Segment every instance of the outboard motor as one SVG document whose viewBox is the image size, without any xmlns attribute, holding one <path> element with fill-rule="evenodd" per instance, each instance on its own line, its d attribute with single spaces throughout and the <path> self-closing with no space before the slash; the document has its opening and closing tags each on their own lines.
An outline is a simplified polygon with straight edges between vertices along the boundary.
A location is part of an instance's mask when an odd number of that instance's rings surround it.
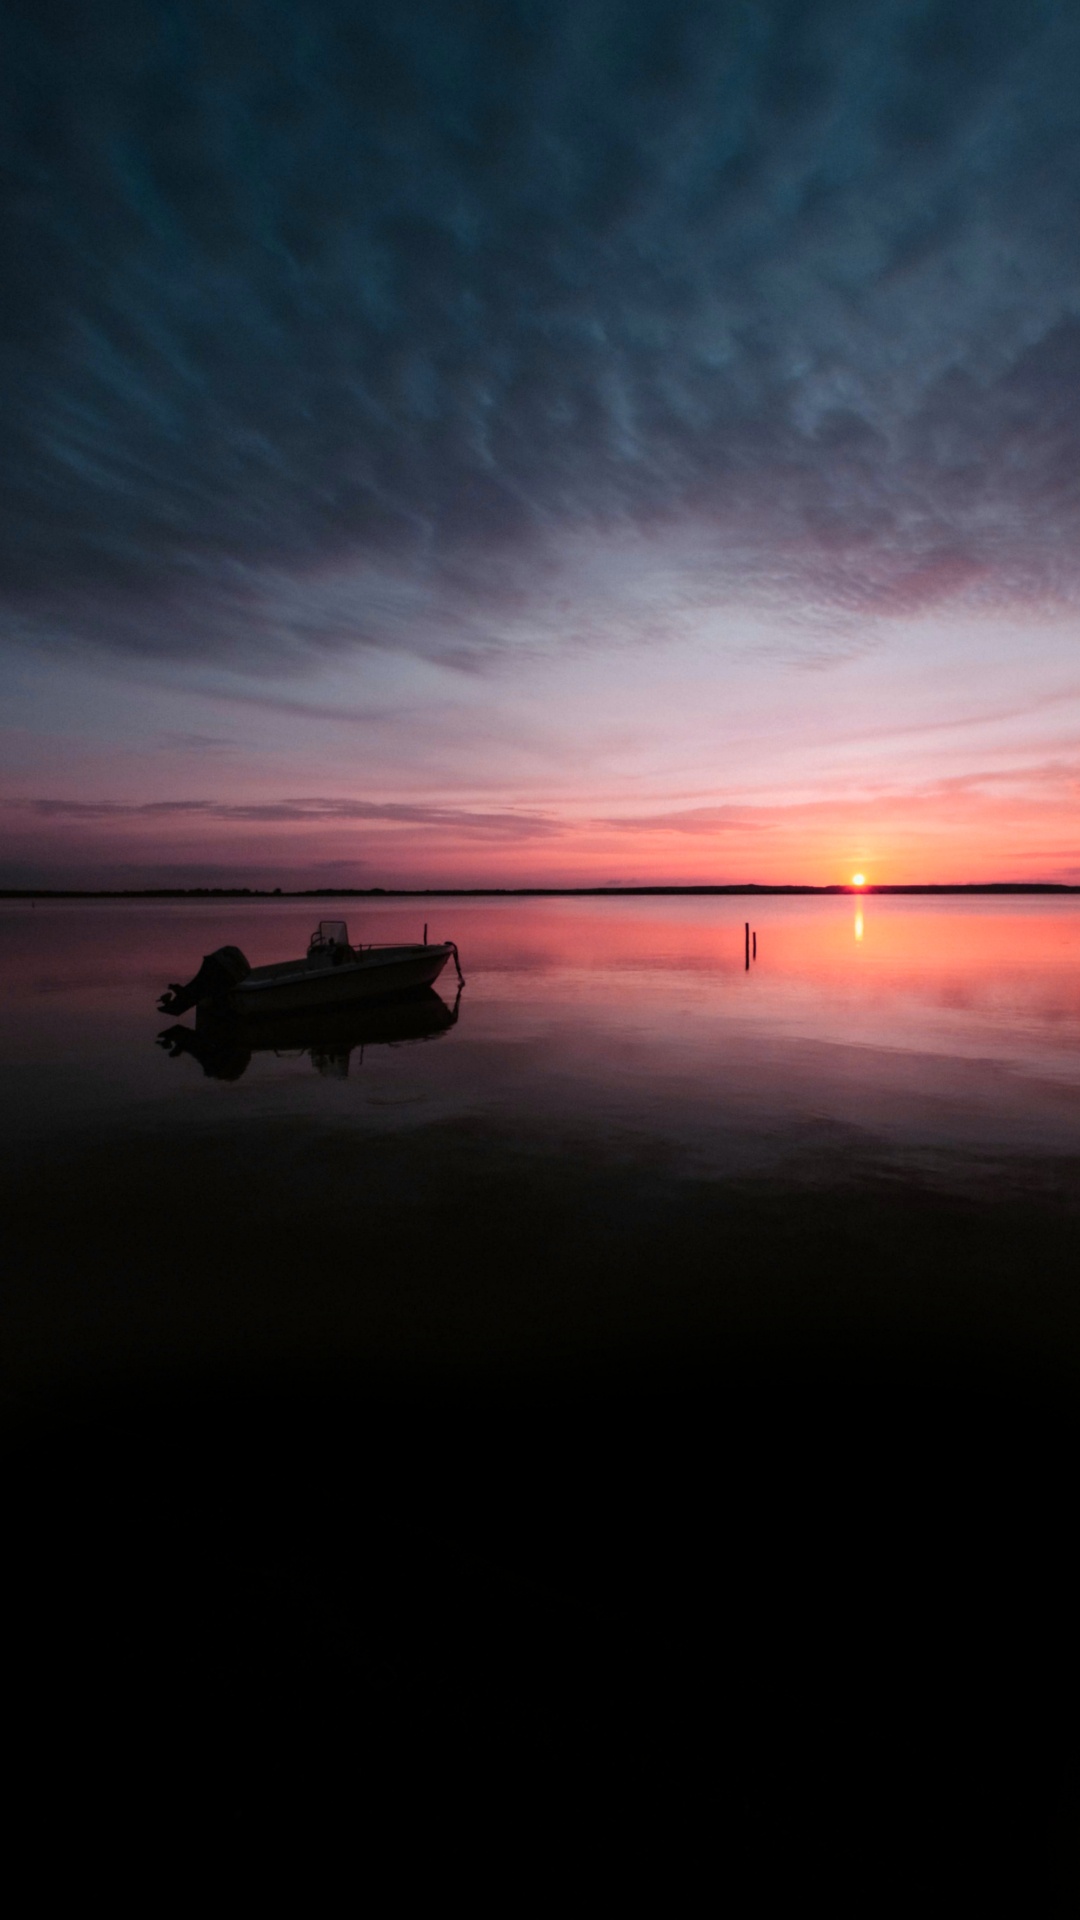
<svg viewBox="0 0 1080 1920">
<path fill-rule="evenodd" d="M 186 986 L 170 982 L 170 989 L 159 1001 L 158 1012 L 177 1016 L 203 1001 L 224 1001 L 230 992 L 251 970 L 250 965 L 240 949 L 234 946 L 226 946 L 205 957 L 199 971 Z"/>
</svg>

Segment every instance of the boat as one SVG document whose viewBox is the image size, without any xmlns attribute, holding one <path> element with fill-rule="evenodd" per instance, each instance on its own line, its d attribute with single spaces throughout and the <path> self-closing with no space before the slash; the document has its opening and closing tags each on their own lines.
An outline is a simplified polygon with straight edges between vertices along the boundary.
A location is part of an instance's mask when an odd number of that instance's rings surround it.
<svg viewBox="0 0 1080 1920">
<path fill-rule="evenodd" d="M 345 921 L 322 920 L 311 937 L 305 957 L 252 967 L 238 947 L 226 946 L 205 957 L 197 974 L 185 986 L 174 982 L 159 1001 L 157 1011 L 174 1016 L 205 1004 L 247 1020 L 356 1004 L 433 984 L 452 957 L 460 985 L 465 985 L 455 942 L 428 944 L 426 934 L 422 945 L 352 945 Z"/>
<path fill-rule="evenodd" d="M 208 1077 L 236 1081 L 246 1072 L 255 1053 L 272 1053 L 279 1057 L 308 1057 L 318 1074 L 331 1078 L 347 1078 L 352 1057 L 358 1050 L 361 1065 L 365 1049 L 374 1046 L 396 1046 L 438 1039 L 457 1023 L 461 988 L 452 1007 L 429 985 L 388 997 L 361 1003 L 357 1006 L 247 1019 L 205 1000 L 197 1006 L 194 1028 L 178 1023 L 157 1034 L 157 1042 L 171 1057 L 193 1056 Z"/>
</svg>

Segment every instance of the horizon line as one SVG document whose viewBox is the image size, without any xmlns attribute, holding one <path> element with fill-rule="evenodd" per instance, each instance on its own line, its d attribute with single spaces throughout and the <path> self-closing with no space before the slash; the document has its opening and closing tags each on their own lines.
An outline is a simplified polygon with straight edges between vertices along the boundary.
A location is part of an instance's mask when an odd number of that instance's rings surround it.
<svg viewBox="0 0 1080 1920">
<path fill-rule="evenodd" d="M 789 884 L 733 883 L 531 887 L 321 887 L 298 889 L 216 886 L 116 888 L 0 888 L 0 900 L 245 898 L 260 899 L 482 897 L 545 898 L 572 897 L 697 896 L 955 895 L 962 894 L 1079 894 L 1080 884 L 1042 881 L 986 881 L 941 883 Z"/>
</svg>

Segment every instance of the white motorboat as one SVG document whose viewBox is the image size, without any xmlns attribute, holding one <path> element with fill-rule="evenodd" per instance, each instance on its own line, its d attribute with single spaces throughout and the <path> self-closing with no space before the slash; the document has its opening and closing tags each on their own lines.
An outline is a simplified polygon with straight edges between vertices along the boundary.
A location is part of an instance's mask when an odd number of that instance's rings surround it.
<svg viewBox="0 0 1080 1920">
<path fill-rule="evenodd" d="M 345 921 L 320 921 L 304 957 L 252 968 L 239 948 L 224 947 L 205 957 L 200 970 L 185 987 L 175 982 L 159 1002 L 159 1012 L 175 1015 L 206 1003 L 240 1016 L 259 1018 L 340 1006 L 432 985 L 453 957 L 460 985 L 464 984 L 455 942 L 429 943 L 412 945 L 351 945 Z"/>
</svg>

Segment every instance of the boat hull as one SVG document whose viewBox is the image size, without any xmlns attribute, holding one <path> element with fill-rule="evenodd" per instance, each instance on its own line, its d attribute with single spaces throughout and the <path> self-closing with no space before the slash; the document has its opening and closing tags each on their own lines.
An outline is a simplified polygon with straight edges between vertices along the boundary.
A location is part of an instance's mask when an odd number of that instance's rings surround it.
<svg viewBox="0 0 1080 1920">
<path fill-rule="evenodd" d="M 286 971 L 274 970 L 265 978 L 257 968 L 228 994 L 226 1003 L 232 1014 L 255 1020 L 334 1007 L 344 1007 L 405 992 L 409 989 L 433 985 L 452 955 L 452 944 L 441 945 L 367 949 L 354 960 L 337 966 L 300 967 Z"/>
</svg>

